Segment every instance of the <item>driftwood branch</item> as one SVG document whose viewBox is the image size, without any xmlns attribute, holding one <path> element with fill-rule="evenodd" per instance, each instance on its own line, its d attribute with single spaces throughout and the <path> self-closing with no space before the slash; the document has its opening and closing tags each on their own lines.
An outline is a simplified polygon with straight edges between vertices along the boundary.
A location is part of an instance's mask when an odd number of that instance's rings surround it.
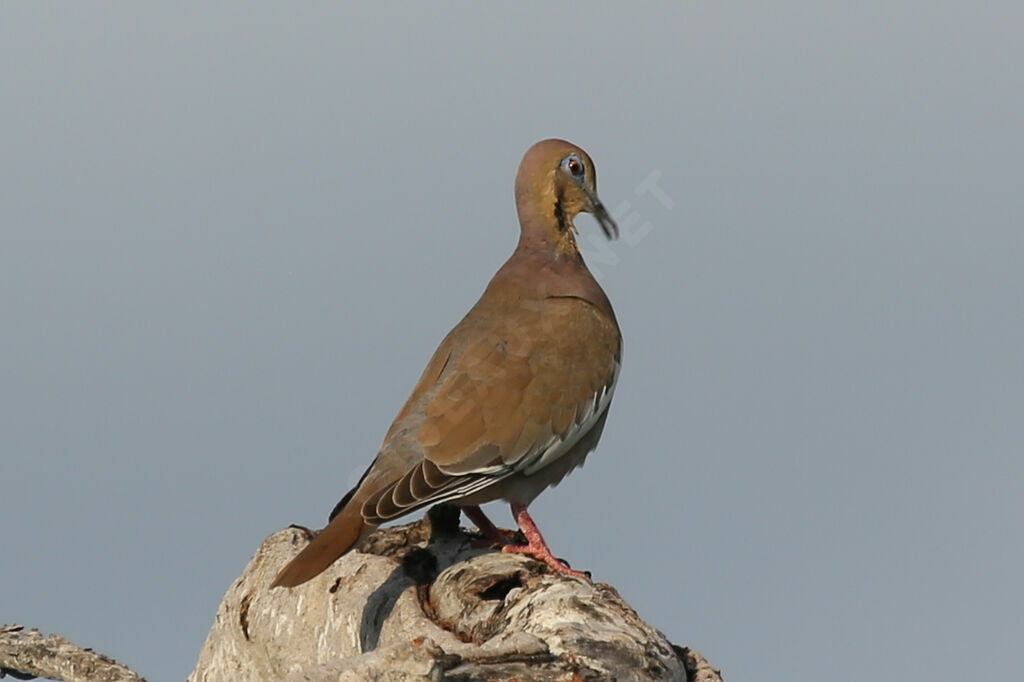
<svg viewBox="0 0 1024 682">
<path fill-rule="evenodd" d="M 225 596 L 188 682 L 372 680 L 416 681 L 425 680 L 659 680 L 720 681 L 720 675 L 696 652 L 670 644 L 662 634 L 642 621 L 610 586 L 550 573 L 544 565 L 525 557 L 472 547 L 475 538 L 458 527 L 458 510 L 439 506 L 424 521 L 378 531 L 313 581 L 294 589 L 267 589 L 277 571 L 311 539 L 310 531 L 296 527 L 269 536 Z"/>
<path fill-rule="evenodd" d="M 57 635 L 44 635 L 37 630 L 25 630 L 20 626 L 0 626 L 0 679 L 7 675 L 13 678 L 23 680 L 37 677 L 68 682 L 144 682 L 143 678 L 125 666 L 90 649 L 80 647 Z"/>
</svg>

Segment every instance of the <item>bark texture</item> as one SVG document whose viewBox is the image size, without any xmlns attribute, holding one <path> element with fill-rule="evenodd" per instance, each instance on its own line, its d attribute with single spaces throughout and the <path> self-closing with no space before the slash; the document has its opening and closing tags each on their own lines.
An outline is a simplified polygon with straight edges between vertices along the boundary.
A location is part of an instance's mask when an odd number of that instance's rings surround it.
<svg viewBox="0 0 1024 682">
<path fill-rule="evenodd" d="M 57 635 L 44 635 L 37 630 L 25 630 L 22 626 L 0 626 L 0 678 L 7 676 L 21 680 L 32 679 L 37 677 L 68 682 L 144 682 L 143 678 L 125 666 L 88 648 L 82 648 Z"/>
<path fill-rule="evenodd" d="M 458 528 L 459 510 L 441 505 L 420 522 L 378 531 L 321 575 L 298 588 L 267 589 L 278 570 L 311 539 L 310 531 L 295 527 L 270 535 L 226 594 L 188 682 L 372 680 L 404 681 L 539 680 L 669 680 L 714 682 L 722 678 L 698 653 L 670 644 L 660 632 L 643 622 L 610 586 L 550 573 L 546 566 L 529 558 L 473 547 L 475 537 Z"/>
</svg>

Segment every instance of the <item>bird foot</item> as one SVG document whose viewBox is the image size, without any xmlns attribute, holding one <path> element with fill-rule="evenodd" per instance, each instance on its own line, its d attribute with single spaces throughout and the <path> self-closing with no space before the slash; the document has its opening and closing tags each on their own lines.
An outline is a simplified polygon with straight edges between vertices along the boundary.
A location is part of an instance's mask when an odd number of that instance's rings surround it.
<svg viewBox="0 0 1024 682">
<path fill-rule="evenodd" d="M 476 526 L 482 538 L 472 541 L 470 546 L 474 549 L 492 547 L 496 546 L 501 547 L 519 542 L 520 538 L 518 533 L 498 528 L 487 517 L 479 506 L 466 507 L 461 509 Z"/>
<path fill-rule="evenodd" d="M 590 574 L 570 568 L 566 562 L 554 557 L 535 523 L 528 513 L 525 505 L 512 503 L 513 514 L 528 543 L 521 545 L 506 544 L 501 551 L 507 553 L 525 554 L 541 561 L 557 572 L 583 579 L 590 579 Z"/>
<path fill-rule="evenodd" d="M 503 546 L 501 551 L 504 553 L 510 553 L 521 554 L 529 556 L 543 562 L 557 572 L 579 578 L 584 579 L 590 579 L 589 573 L 578 571 L 569 567 L 565 561 L 553 556 L 550 551 L 546 546 L 538 547 L 532 544 L 522 545 L 514 545 L 510 544 Z"/>
</svg>

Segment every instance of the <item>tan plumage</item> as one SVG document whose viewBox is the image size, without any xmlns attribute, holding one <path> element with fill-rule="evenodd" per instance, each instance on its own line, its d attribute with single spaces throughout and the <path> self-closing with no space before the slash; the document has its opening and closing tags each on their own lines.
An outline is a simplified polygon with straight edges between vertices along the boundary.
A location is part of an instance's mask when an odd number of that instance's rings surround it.
<svg viewBox="0 0 1024 682">
<path fill-rule="evenodd" d="M 615 225 L 596 197 L 596 178 L 591 160 L 580 148 L 561 140 L 547 140 L 532 147 L 523 158 L 516 181 L 516 198 L 521 227 L 520 244 L 463 320 L 443 340 L 389 430 L 376 457 L 357 486 L 337 505 L 328 526 L 279 573 L 273 585 L 291 586 L 303 583 L 327 568 L 373 526 L 443 500 L 470 508 L 498 498 L 509 501 L 531 545 L 507 550 L 531 553 L 559 570 L 570 572 L 552 558 L 524 509 L 544 488 L 556 484 L 572 469 L 581 464 L 600 438 L 621 360 L 621 336 L 609 301 L 586 267 L 576 245 L 573 217 L 583 210 L 593 213 L 610 238 L 615 236 Z"/>
</svg>

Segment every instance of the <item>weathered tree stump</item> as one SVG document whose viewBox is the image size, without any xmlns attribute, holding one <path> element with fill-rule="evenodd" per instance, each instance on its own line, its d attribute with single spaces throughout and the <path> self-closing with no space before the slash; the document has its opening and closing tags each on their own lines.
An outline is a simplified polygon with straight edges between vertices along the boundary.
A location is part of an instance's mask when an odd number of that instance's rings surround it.
<svg viewBox="0 0 1024 682">
<path fill-rule="evenodd" d="M 421 521 L 377 531 L 317 578 L 297 588 L 268 589 L 274 576 L 313 536 L 308 530 L 295 527 L 270 535 L 224 597 L 189 682 L 265 681 L 414 680 L 695 680 L 713 682 L 722 678 L 698 653 L 672 645 L 660 632 L 643 622 L 611 586 L 551 573 L 544 565 L 526 557 L 473 547 L 475 536 L 458 528 L 458 509 L 441 506 Z"/>
</svg>

